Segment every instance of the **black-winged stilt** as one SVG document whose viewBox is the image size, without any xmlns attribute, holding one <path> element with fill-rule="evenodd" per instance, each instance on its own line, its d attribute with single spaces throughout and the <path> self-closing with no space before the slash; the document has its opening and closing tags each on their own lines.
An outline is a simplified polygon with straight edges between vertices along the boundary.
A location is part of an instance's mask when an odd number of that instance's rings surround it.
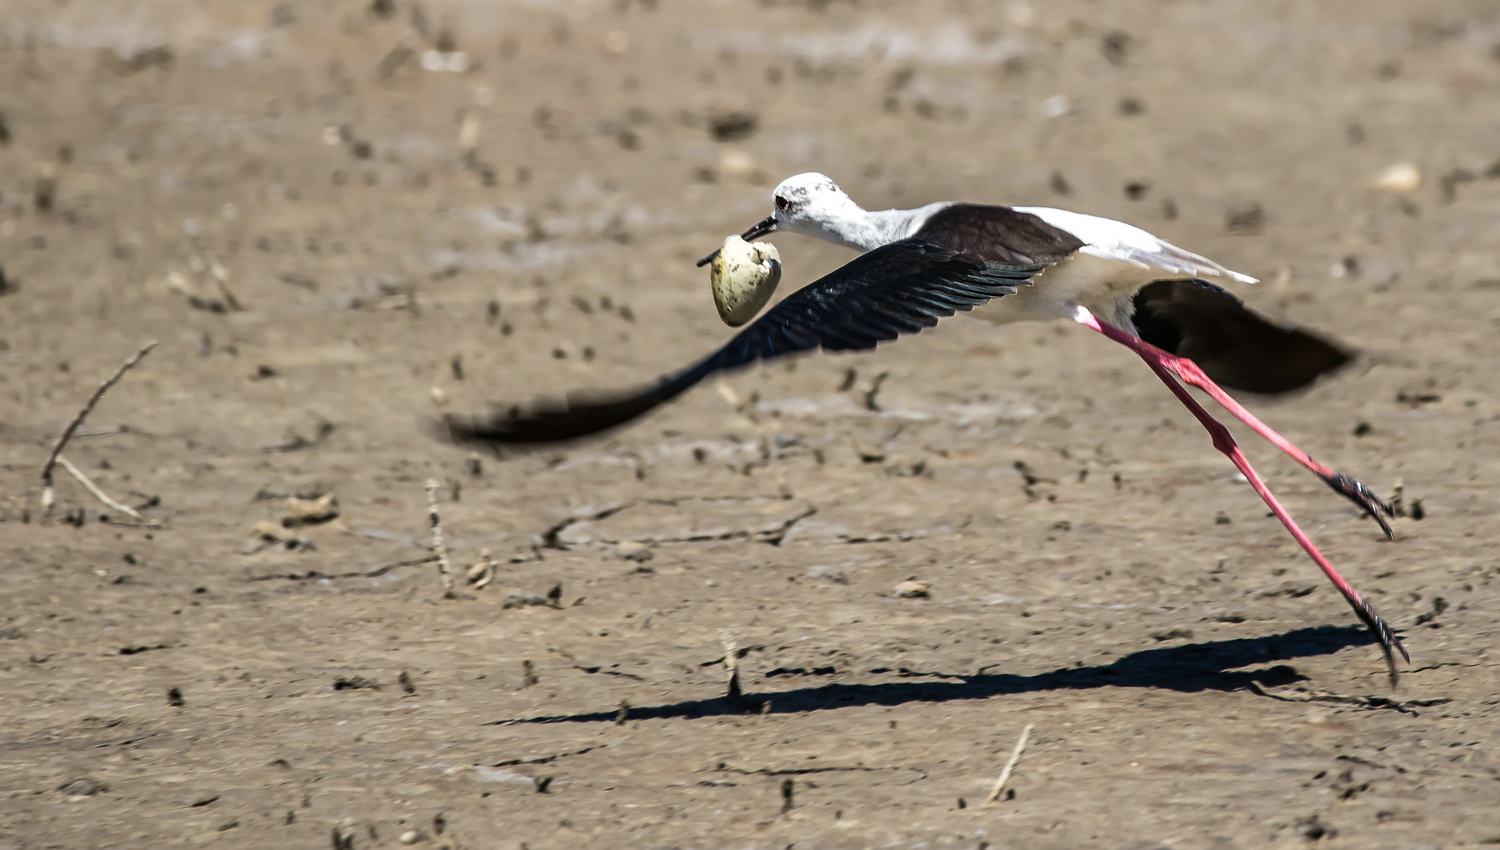
<svg viewBox="0 0 1500 850">
<path fill-rule="evenodd" d="M 1369 603 L 1344 580 L 1304 534 L 1249 463 L 1229 433 L 1182 386 L 1193 385 L 1374 518 L 1388 537 L 1391 508 L 1357 481 L 1318 462 L 1257 419 L 1218 385 L 1270 393 L 1294 390 L 1345 363 L 1351 355 L 1313 335 L 1267 322 L 1211 281 L 1257 282 L 1122 222 L 1062 210 L 940 202 L 909 210 L 866 211 L 823 174 L 807 173 L 784 180 L 773 192 L 774 212 L 742 234 L 747 241 L 778 231 L 799 232 L 858 250 L 861 256 L 782 300 L 717 352 L 653 385 L 613 394 L 578 395 L 526 409 L 512 407 L 485 418 L 447 417 L 446 433 L 454 441 L 494 446 L 564 441 L 593 434 L 633 420 L 718 372 L 813 349 L 861 350 L 935 325 L 939 319 L 964 310 L 994 322 L 1069 319 L 1118 342 L 1139 355 L 1210 433 L 1214 447 L 1226 455 L 1347 601 L 1380 643 L 1394 685 L 1398 676 L 1393 652 L 1408 656 L 1400 640 Z"/>
</svg>

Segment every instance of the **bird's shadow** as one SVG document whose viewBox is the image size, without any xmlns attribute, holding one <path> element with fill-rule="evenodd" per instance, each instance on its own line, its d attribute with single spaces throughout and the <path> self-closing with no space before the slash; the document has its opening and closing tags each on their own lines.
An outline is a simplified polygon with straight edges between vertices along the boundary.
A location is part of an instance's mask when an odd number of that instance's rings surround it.
<svg viewBox="0 0 1500 850">
<path fill-rule="evenodd" d="M 1304 679 L 1286 664 L 1253 671 L 1236 670 L 1245 666 L 1330 654 L 1345 648 L 1369 644 L 1369 634 L 1359 626 L 1321 626 L 1261 637 L 1201 642 L 1140 650 L 1103 665 L 1063 668 L 1033 675 L 982 673 L 970 675 L 900 671 L 900 675 L 923 677 L 923 681 L 897 681 L 874 683 L 834 683 L 776 691 L 762 691 L 647 706 L 624 706 L 606 711 L 497 720 L 485 725 L 619 721 L 623 715 L 629 719 L 690 719 L 762 713 L 788 714 L 873 705 L 890 706 L 916 702 L 937 703 L 958 700 L 974 700 L 1009 694 L 1104 687 L 1158 688 L 1185 692 L 1212 690 L 1228 692 L 1258 686 L 1280 686 Z"/>
</svg>

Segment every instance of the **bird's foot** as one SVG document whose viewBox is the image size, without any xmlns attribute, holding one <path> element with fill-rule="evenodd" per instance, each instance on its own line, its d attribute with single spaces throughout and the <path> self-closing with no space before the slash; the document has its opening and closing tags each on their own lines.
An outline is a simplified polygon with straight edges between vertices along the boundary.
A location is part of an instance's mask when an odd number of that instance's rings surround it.
<svg viewBox="0 0 1500 850">
<path fill-rule="evenodd" d="M 1343 473 L 1331 472 L 1319 475 L 1332 489 L 1358 506 L 1377 522 L 1388 539 L 1394 539 L 1393 529 L 1386 518 L 1396 516 L 1391 505 L 1378 497 L 1359 481 Z"/>
<path fill-rule="evenodd" d="M 1378 640 L 1388 668 L 1388 674 L 1393 688 L 1399 684 L 1399 674 L 1395 660 L 1395 653 L 1399 652 L 1405 662 L 1410 663 L 1410 657 L 1400 638 L 1374 607 L 1358 594 L 1346 597 L 1358 617 Z"/>
</svg>

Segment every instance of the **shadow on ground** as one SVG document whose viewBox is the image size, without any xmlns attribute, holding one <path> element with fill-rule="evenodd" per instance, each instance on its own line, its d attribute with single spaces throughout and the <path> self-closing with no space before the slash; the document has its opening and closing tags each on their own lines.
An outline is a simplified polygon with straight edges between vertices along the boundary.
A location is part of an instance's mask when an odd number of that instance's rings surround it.
<svg viewBox="0 0 1500 850">
<path fill-rule="evenodd" d="M 1141 650 L 1104 665 L 1060 669 L 1034 675 L 990 674 L 959 675 L 940 672 L 903 673 L 947 680 L 940 681 L 831 684 L 774 692 L 760 692 L 625 709 L 628 719 L 704 718 L 758 713 L 793 714 L 850 707 L 983 699 L 1008 694 L 1103 687 L 1159 688 L 1187 692 L 1214 690 L 1229 692 L 1259 686 L 1279 686 L 1304 679 L 1287 665 L 1252 671 L 1236 670 L 1249 665 L 1331 654 L 1345 648 L 1371 642 L 1367 630 L 1357 626 L 1321 626 L 1271 636 L 1195 643 Z M 485 725 L 620 721 L 621 708 L 608 711 L 493 721 Z"/>
</svg>

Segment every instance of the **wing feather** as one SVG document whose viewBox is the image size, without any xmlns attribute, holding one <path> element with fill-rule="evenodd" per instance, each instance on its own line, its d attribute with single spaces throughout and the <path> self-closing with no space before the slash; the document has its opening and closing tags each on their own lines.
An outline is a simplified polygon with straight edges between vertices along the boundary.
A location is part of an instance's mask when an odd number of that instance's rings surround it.
<svg viewBox="0 0 1500 850">
<path fill-rule="evenodd" d="M 448 416 L 438 434 L 454 442 L 493 445 L 551 443 L 584 437 L 622 425 L 671 400 L 713 374 L 820 348 L 832 351 L 859 351 L 936 325 L 939 320 L 1015 292 L 1044 268 L 1046 262 L 1009 262 L 974 254 L 959 246 L 936 246 L 919 236 L 874 249 L 783 299 L 712 355 L 649 386 L 621 392 L 573 394 L 564 399 L 544 400 L 527 409 L 511 406 L 485 417 Z"/>
</svg>

